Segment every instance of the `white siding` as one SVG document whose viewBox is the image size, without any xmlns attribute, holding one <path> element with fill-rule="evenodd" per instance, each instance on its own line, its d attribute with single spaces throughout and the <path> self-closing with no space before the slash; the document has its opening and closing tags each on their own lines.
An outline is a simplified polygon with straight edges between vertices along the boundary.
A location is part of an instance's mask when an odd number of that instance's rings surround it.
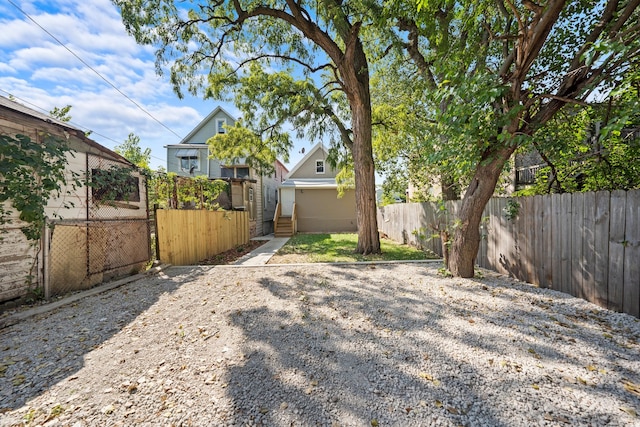
<svg viewBox="0 0 640 427">
<path fill-rule="evenodd" d="M 62 189 L 59 198 L 52 197 L 45 209 L 46 216 L 51 219 L 69 219 L 82 220 L 86 219 L 87 206 L 86 187 L 84 183 L 86 179 L 86 153 L 75 153 L 72 155 L 68 153 L 66 157 L 68 165 L 65 175 L 67 182 L 67 186 Z M 78 178 L 82 183 L 74 189 L 72 171 L 79 175 Z"/>
<path fill-rule="evenodd" d="M 3 226 L 3 231 L 0 235 L 1 240 L 0 245 L 0 286 L 0 302 L 5 301 L 25 295 L 30 287 L 35 288 L 37 284 L 41 284 L 39 280 L 41 276 L 39 273 L 42 263 L 38 242 L 34 245 L 29 242 L 19 228 L 23 223 L 18 218 L 17 212 L 12 211 L 13 214 L 9 216 L 12 222 Z M 29 275 L 32 275 L 34 284 L 30 285 L 29 280 Z"/>
</svg>

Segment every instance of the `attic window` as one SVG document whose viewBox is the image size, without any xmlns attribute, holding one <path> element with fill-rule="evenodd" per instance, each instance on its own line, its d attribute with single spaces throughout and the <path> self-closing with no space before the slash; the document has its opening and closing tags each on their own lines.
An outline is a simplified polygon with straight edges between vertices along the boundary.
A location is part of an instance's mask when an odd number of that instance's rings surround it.
<svg viewBox="0 0 640 427">
<path fill-rule="evenodd" d="M 316 174 L 324 174 L 325 172 L 325 167 L 324 160 L 316 160 Z"/>
<path fill-rule="evenodd" d="M 222 134 L 226 133 L 226 131 L 224 127 L 226 124 L 226 120 L 224 119 L 217 119 L 216 124 L 216 131 L 218 134 Z"/>
</svg>

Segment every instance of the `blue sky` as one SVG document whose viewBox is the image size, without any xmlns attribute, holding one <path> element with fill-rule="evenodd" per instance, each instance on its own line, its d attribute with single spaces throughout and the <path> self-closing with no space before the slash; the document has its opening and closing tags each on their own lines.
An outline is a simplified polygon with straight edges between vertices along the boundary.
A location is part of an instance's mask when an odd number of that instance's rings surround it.
<svg viewBox="0 0 640 427">
<path fill-rule="evenodd" d="M 153 48 L 140 46 L 125 31 L 116 7 L 108 0 L 69 0 L 39 1 L 5 0 L 0 3 L 0 73 L 0 95 L 7 97 L 11 94 L 19 102 L 31 108 L 47 113 L 55 107 L 71 106 L 71 124 L 82 129 L 92 131 L 91 138 L 110 149 L 124 141 L 131 132 L 139 136 L 143 147 L 152 149 L 151 168 L 166 167 L 166 151 L 162 146 L 177 143 L 208 114 L 219 105 L 236 117 L 240 115 L 234 105 L 213 100 L 204 100 L 187 96 L 181 100 L 174 94 L 167 78 L 157 76 L 155 70 Z M 287 166 L 291 169 L 302 156 L 299 149 L 311 147 L 310 142 L 298 142 L 291 154 Z"/>
</svg>

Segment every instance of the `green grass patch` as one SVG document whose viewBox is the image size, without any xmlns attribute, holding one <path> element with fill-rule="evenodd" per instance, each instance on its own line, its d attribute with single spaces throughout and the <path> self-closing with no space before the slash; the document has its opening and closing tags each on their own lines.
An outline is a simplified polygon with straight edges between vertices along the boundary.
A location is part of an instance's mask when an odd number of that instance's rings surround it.
<svg viewBox="0 0 640 427">
<path fill-rule="evenodd" d="M 294 236 L 278 251 L 277 255 L 285 255 L 292 254 L 306 256 L 305 262 L 348 262 L 371 261 L 414 260 L 420 260 L 429 259 L 425 252 L 409 246 L 396 243 L 387 239 L 381 239 L 381 254 L 363 255 L 354 253 L 357 243 L 357 234 L 338 233 L 340 234 L 298 234 Z"/>
</svg>

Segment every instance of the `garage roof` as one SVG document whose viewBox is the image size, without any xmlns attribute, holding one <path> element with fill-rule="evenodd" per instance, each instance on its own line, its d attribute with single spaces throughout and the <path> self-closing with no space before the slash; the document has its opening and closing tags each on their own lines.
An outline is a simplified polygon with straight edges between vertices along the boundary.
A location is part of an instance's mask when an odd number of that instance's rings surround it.
<svg viewBox="0 0 640 427">
<path fill-rule="evenodd" d="M 308 178 L 306 179 L 289 179 L 280 184 L 281 188 L 311 189 L 333 189 L 337 188 L 337 184 L 335 178 L 320 178 L 314 179 Z"/>
</svg>

